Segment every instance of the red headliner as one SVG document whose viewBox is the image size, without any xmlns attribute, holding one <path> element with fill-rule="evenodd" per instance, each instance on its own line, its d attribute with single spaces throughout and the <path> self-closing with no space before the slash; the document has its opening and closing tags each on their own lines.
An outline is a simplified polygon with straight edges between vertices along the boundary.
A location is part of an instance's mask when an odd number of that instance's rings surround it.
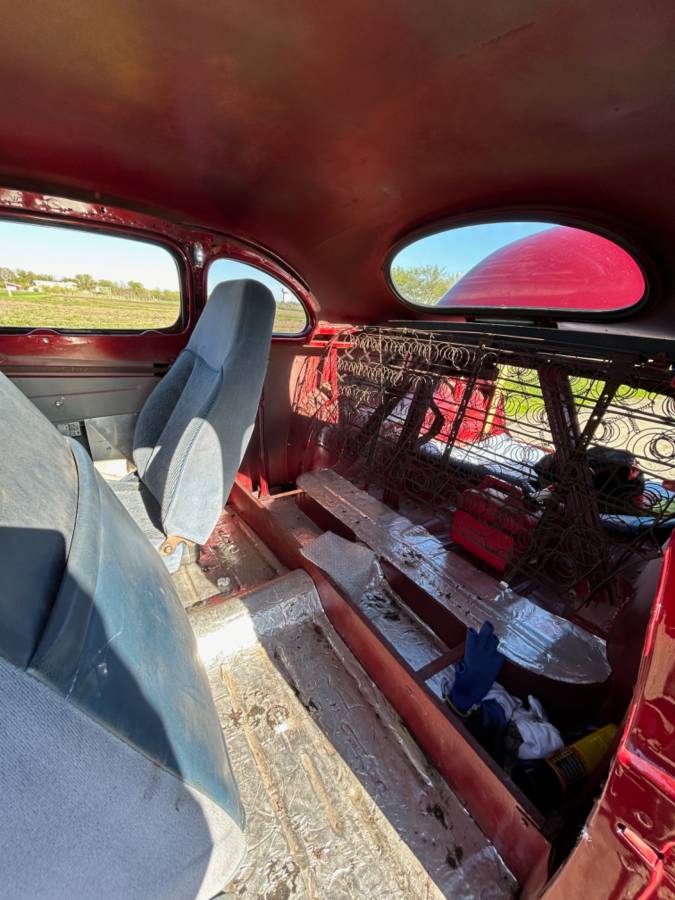
<svg viewBox="0 0 675 900">
<path fill-rule="evenodd" d="M 410 316 L 386 286 L 381 265 L 392 244 L 413 228 L 441 217 L 514 204 L 560 207 L 613 223 L 654 257 L 669 297 L 639 315 L 646 331 L 675 333 L 673 235 L 675 231 L 675 98 L 673 94 L 675 7 L 671 0 L 607 0 L 555 2 L 504 0 L 415 0 L 317 2 L 313 0 L 239 0 L 188 4 L 174 0 L 121 0 L 110 2 L 34 0 L 15 5 L 3 18 L 0 60 L 0 181 L 90 198 L 97 189 L 105 197 L 197 224 L 219 228 L 274 249 L 310 283 L 325 317 L 340 320 Z"/>
</svg>

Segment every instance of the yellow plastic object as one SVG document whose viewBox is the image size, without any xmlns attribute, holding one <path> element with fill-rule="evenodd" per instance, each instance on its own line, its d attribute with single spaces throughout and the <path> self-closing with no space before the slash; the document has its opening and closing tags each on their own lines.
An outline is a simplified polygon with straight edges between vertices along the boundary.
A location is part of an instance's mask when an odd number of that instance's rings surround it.
<svg viewBox="0 0 675 900">
<path fill-rule="evenodd" d="M 556 776 L 565 792 L 572 786 L 591 774 L 601 762 L 610 746 L 617 731 L 617 725 L 609 724 L 584 737 L 555 754 L 546 761 Z"/>
</svg>

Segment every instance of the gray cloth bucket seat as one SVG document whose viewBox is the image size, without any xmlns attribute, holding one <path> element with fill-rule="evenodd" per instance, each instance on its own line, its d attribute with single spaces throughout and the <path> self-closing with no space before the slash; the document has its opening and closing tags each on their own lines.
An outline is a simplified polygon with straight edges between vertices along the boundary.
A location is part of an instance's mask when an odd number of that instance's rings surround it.
<svg viewBox="0 0 675 900">
<path fill-rule="evenodd" d="M 238 280 L 220 283 L 212 293 L 186 347 L 147 400 L 140 413 L 135 431 L 133 456 L 138 473 L 109 485 L 153 545 L 159 550 L 168 536 L 203 543 L 209 536 L 221 514 L 253 430 L 268 359 L 276 303 L 270 291 L 256 280 Z M 183 547 L 179 544 L 173 552 L 162 555 L 170 572 L 179 566 Z"/>
<path fill-rule="evenodd" d="M 205 672 L 198 657 L 194 635 L 165 566 L 93 466 L 82 446 L 63 437 L 6 377 L 0 374 L 0 600 L 0 846 L 1 896 L 10 900 L 188 900 L 212 898 L 231 878 L 245 850 L 242 807 Z"/>
</svg>

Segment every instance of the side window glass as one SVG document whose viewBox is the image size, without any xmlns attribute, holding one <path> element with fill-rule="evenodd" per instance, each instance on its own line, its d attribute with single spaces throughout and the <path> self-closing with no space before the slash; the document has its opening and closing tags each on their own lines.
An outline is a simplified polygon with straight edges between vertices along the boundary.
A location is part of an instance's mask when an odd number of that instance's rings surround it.
<svg viewBox="0 0 675 900">
<path fill-rule="evenodd" d="M 250 265 L 229 259 L 217 259 L 211 264 L 208 274 L 208 294 L 222 281 L 246 278 L 258 280 L 269 288 L 274 296 L 276 304 L 276 313 L 274 323 L 274 334 L 283 335 L 298 335 L 303 333 L 308 325 L 308 317 L 304 306 L 294 293 L 280 281 L 272 276 Z"/>
<path fill-rule="evenodd" d="M 646 283 L 639 265 L 626 250 L 610 239 L 585 229 L 544 222 L 512 221 L 479 224 L 447 229 L 411 242 L 396 254 L 390 268 L 391 284 L 401 298 L 414 305 L 449 310 L 473 309 L 486 311 L 532 309 L 550 312 L 594 314 L 622 312 L 638 304 L 645 297 Z"/>
<path fill-rule="evenodd" d="M 179 321 L 181 309 L 180 279 L 176 261 L 169 251 L 155 244 L 76 228 L 4 220 L 0 222 L 0 327 L 16 329 L 48 328 L 63 331 L 140 331 L 170 329 Z"/>
</svg>

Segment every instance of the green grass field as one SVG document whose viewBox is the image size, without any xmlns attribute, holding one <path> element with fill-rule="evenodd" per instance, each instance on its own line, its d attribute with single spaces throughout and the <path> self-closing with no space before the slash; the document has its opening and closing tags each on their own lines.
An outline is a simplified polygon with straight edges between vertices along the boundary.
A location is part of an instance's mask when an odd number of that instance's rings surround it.
<svg viewBox="0 0 675 900">
<path fill-rule="evenodd" d="M 288 302 L 281 303 L 277 302 L 274 329 L 275 333 L 297 334 L 305 329 L 307 321 L 306 315 L 303 307 L 297 302 L 292 303 Z"/>
<path fill-rule="evenodd" d="M 17 292 L 8 297 L 6 293 L 0 291 L 0 327 L 48 327 L 66 330 L 73 329 L 144 329 L 167 328 L 175 323 L 179 312 L 178 302 L 170 300 L 147 300 L 114 295 L 94 294 L 72 291 L 62 293 L 54 292 Z"/>
<path fill-rule="evenodd" d="M 42 327 L 63 330 L 145 330 L 171 327 L 178 318 L 179 308 L 178 301 L 160 299 L 152 300 L 116 295 L 97 294 L 73 291 L 63 292 L 15 292 L 10 295 L 0 289 L 0 327 Z M 277 333 L 297 333 L 305 329 L 306 318 L 304 310 L 298 303 L 277 303 L 274 329 Z"/>
</svg>

